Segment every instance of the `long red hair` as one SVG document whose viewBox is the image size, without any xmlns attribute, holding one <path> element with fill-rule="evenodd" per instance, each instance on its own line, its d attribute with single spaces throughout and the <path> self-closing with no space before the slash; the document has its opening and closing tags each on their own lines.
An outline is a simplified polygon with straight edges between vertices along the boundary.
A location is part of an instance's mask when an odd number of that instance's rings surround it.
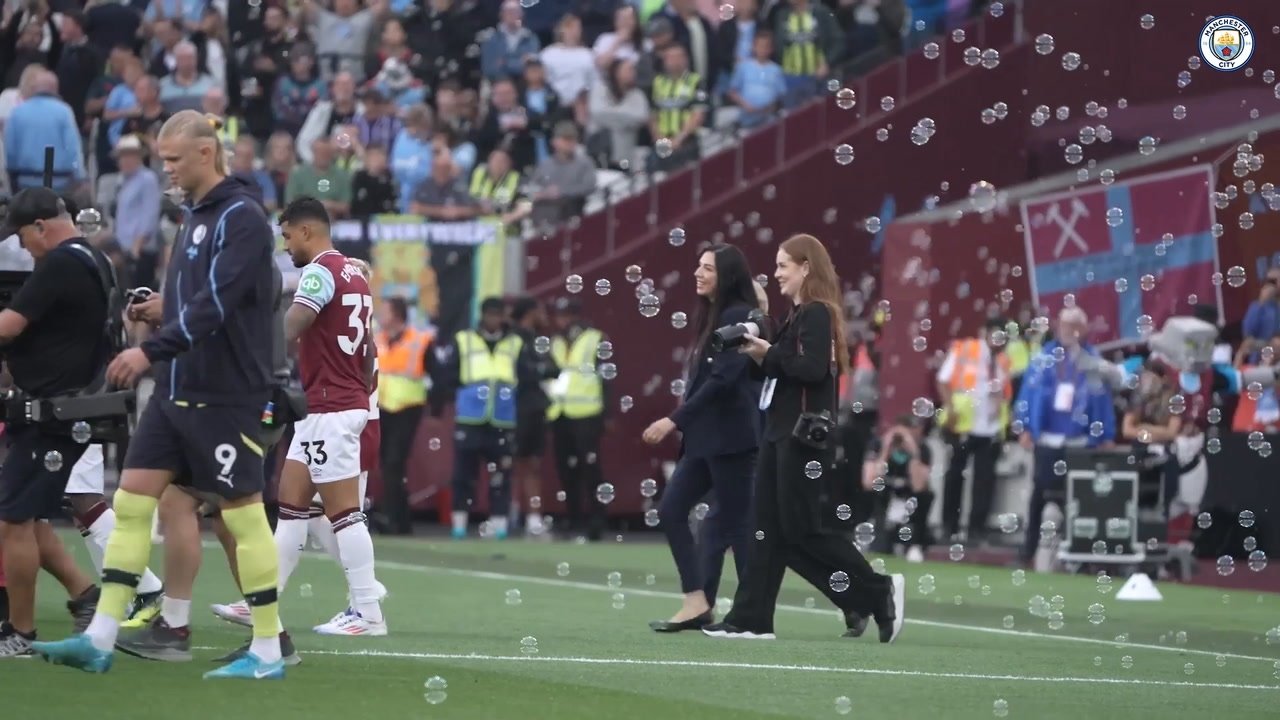
<svg viewBox="0 0 1280 720">
<path fill-rule="evenodd" d="M 824 246 L 816 237 L 806 234 L 796 234 L 781 243 L 781 249 L 797 264 L 809 263 L 809 273 L 804 279 L 800 292 L 802 302 L 818 302 L 826 306 L 830 314 L 834 355 L 841 374 L 847 373 L 851 367 L 845 329 L 844 314 L 841 302 L 840 283 L 829 254 Z"/>
</svg>

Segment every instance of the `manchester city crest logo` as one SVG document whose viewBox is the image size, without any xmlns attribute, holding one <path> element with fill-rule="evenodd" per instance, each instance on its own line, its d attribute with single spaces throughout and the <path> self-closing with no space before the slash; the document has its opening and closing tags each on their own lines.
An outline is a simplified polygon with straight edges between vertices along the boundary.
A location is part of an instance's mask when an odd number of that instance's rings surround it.
<svg viewBox="0 0 1280 720">
<path fill-rule="evenodd" d="M 1255 38 L 1249 26 L 1240 19 L 1233 16 L 1220 16 L 1212 19 L 1205 25 L 1200 34 L 1200 52 L 1205 62 L 1215 69 L 1227 72 L 1238 70 L 1246 65 L 1253 54 Z"/>
</svg>

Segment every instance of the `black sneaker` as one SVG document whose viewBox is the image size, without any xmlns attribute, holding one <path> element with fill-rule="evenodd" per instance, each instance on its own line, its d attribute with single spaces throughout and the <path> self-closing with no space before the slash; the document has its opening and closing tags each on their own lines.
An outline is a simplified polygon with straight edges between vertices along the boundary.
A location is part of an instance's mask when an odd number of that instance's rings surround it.
<svg viewBox="0 0 1280 720">
<path fill-rule="evenodd" d="M 100 589 L 97 585 L 93 585 L 78 597 L 67 602 L 67 607 L 73 619 L 73 634 L 82 634 L 87 629 L 94 614 L 100 597 Z"/>
<path fill-rule="evenodd" d="M 882 604 L 875 613 L 881 643 L 892 643 L 899 635 L 904 624 L 905 594 L 905 577 L 900 574 L 889 575 L 889 581 L 882 599 Z"/>
<path fill-rule="evenodd" d="M 291 638 L 287 632 L 281 632 L 280 641 L 282 660 L 286 666 L 296 666 L 302 662 L 302 658 L 297 652 Z M 224 656 L 216 659 L 215 662 L 222 663 L 232 663 L 249 653 L 252 643 L 252 639 L 240 647 Z"/>
<path fill-rule="evenodd" d="M 726 622 L 720 622 L 707 625 L 701 628 L 703 633 L 709 637 L 737 639 L 770 640 L 776 639 L 776 635 L 772 632 L 765 632 L 759 633 L 743 629 Z"/>
<path fill-rule="evenodd" d="M 844 614 L 847 629 L 842 635 L 842 637 L 849 638 L 857 638 L 863 635 L 869 623 L 869 618 L 855 611 L 849 611 Z"/>
<path fill-rule="evenodd" d="M 0 624 L 0 659 L 21 659 L 35 657 L 31 645 L 35 638 L 34 632 L 29 636 L 19 632 L 6 622 Z"/>
<path fill-rule="evenodd" d="M 168 662 L 188 662 L 192 660 L 190 633 L 189 627 L 173 628 L 169 626 L 162 615 L 157 615 L 148 625 L 132 630 L 122 630 L 116 641 L 116 648 L 132 656 L 152 660 Z"/>
<path fill-rule="evenodd" d="M 126 612 L 126 619 L 133 619 L 141 614 L 150 615 L 150 617 L 145 618 L 149 621 L 155 615 L 150 611 L 159 609 L 163 598 L 163 589 L 155 592 L 137 594 Z"/>
</svg>

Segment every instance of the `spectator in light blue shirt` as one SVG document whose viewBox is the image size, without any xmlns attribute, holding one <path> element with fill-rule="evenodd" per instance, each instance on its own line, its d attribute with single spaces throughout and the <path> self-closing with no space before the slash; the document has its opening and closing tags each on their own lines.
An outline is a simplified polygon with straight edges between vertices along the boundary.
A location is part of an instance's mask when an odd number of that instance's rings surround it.
<svg viewBox="0 0 1280 720">
<path fill-rule="evenodd" d="M 14 109 L 4 127 L 5 166 L 9 175 L 11 191 L 15 193 L 21 189 L 41 186 L 43 181 L 45 147 L 54 147 L 53 176 L 53 188 L 61 192 L 85 178 L 80 132 L 71 109 L 58 95 L 58 82 L 55 73 L 45 70 L 38 74 L 32 84 L 32 95 Z"/>
<path fill-rule="evenodd" d="M 171 115 L 183 110 L 201 110 L 204 96 L 216 84 L 213 78 L 206 73 L 201 73 L 198 68 L 198 51 L 194 44 L 183 40 L 174 49 L 175 67 L 173 72 L 160 80 L 159 87 L 160 100 L 166 112 Z"/>
<path fill-rule="evenodd" d="M 737 63 L 730 81 L 728 98 L 741 109 L 739 124 L 744 129 L 755 128 L 771 120 L 786 93 L 785 77 L 780 66 L 771 60 L 773 49 L 773 37 L 771 33 L 759 29 L 754 35 L 752 43 L 752 57 Z"/>
<path fill-rule="evenodd" d="M 524 12 L 518 0 L 506 0 L 501 7 L 499 23 L 481 46 L 481 66 L 484 77 L 492 82 L 500 79 L 519 76 L 523 71 L 524 63 L 528 58 L 537 56 L 541 48 L 541 44 L 533 32 L 523 26 Z"/>
<path fill-rule="evenodd" d="M 162 193 L 158 177 L 144 163 L 144 148 L 140 139 L 135 135 L 127 135 L 117 143 L 114 152 L 120 171 L 121 183 L 117 194 L 114 223 L 117 242 L 134 264 L 133 281 L 140 286 L 154 287 L 160 249 L 159 223 Z"/>
<path fill-rule="evenodd" d="M 161 18 L 178 19 L 181 23 L 193 27 L 199 24 L 203 16 L 205 9 L 209 4 L 208 0 L 151 0 L 143 17 L 148 23 L 153 22 Z"/>
</svg>

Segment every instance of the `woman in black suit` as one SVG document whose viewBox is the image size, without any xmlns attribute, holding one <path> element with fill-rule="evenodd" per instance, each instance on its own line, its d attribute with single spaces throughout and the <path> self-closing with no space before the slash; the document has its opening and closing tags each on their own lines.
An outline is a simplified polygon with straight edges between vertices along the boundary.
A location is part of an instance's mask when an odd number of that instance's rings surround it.
<svg viewBox="0 0 1280 720">
<path fill-rule="evenodd" d="M 740 350 L 754 360 L 753 368 L 766 379 L 759 404 L 768 411 L 755 480 L 756 533 L 745 580 L 739 584 L 731 612 L 719 623 L 703 627 L 703 632 L 714 637 L 773 639 L 773 616 L 784 573 L 788 566 L 820 590 L 844 612 L 848 638 L 861 635 L 870 616 L 877 621 L 881 642 L 893 642 L 903 625 L 904 576 L 878 574 L 850 540 L 827 530 L 821 516 L 836 509 L 826 507 L 824 488 L 834 462 L 833 432 L 837 397 L 837 377 L 849 368 L 840 304 L 840 284 L 825 247 L 813 236 L 795 235 L 784 242 L 777 253 L 775 274 L 782 294 L 794 305 L 772 343 L 754 336 Z"/>
<path fill-rule="evenodd" d="M 756 408 L 760 384 L 749 377 L 750 360 L 732 348 L 717 352 L 711 347 L 712 334 L 717 328 L 748 322 L 748 315 L 759 308 L 755 288 L 744 254 L 732 245 L 718 245 L 701 252 L 694 278 L 700 307 L 696 321 L 696 341 L 689 353 L 686 372 L 687 382 L 682 402 L 673 413 L 652 423 L 642 435 L 647 443 L 658 444 L 675 429 L 682 433 L 682 453 L 658 507 L 660 525 L 667 537 L 681 581 L 684 597 L 681 609 L 668 620 L 649 623 L 656 632 L 676 632 L 710 625 L 726 549 L 732 547 L 739 576 L 745 569 L 750 542 L 750 484 L 759 438 Z M 710 492 L 714 497 L 713 509 L 704 520 L 704 537 L 697 548 L 688 524 L 689 511 Z"/>
</svg>

